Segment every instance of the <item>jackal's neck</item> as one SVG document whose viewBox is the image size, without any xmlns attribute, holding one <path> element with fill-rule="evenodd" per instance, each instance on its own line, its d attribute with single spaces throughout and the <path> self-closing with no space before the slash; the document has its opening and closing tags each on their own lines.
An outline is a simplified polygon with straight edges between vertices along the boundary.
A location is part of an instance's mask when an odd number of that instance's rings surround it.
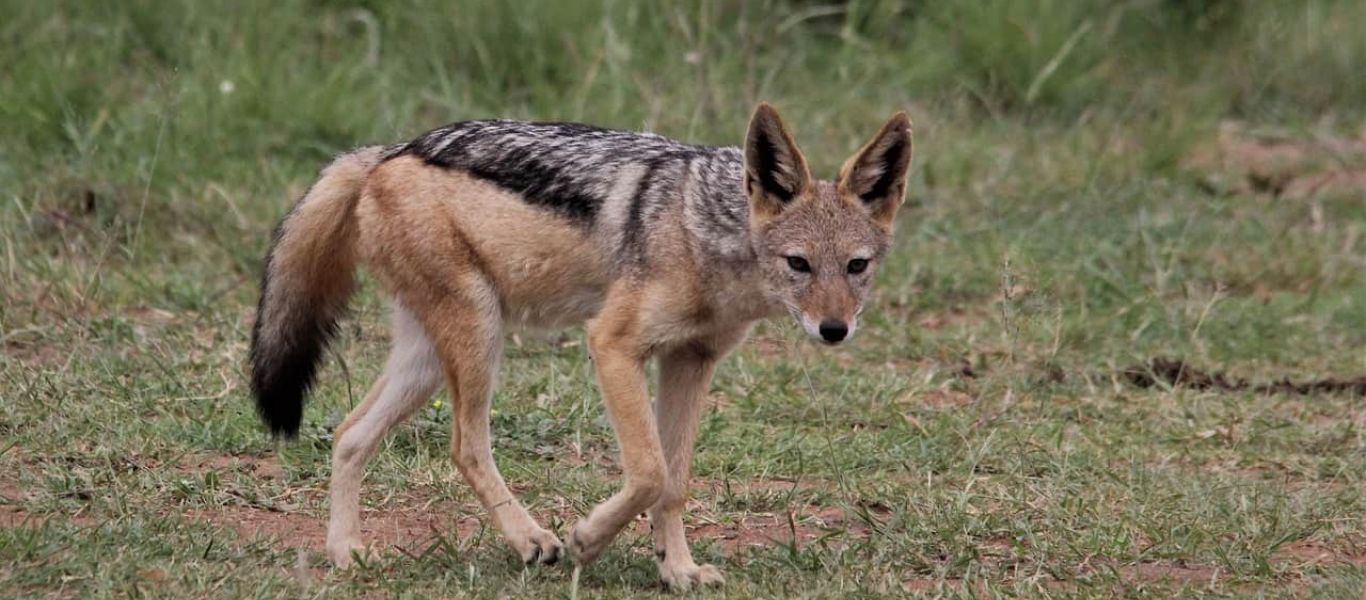
<svg viewBox="0 0 1366 600">
<path fill-rule="evenodd" d="M 765 318 L 782 309 L 769 298 L 759 268 L 750 230 L 749 200 L 743 192 L 743 163 L 739 148 L 717 148 L 707 158 L 691 161 L 682 187 L 684 228 L 694 255 L 694 263 L 709 292 L 713 306 L 741 320 L 753 320 Z"/>
<path fill-rule="evenodd" d="M 684 225 L 703 261 L 737 267 L 754 260 L 749 227 L 749 203 L 742 190 L 743 162 L 738 148 L 717 148 L 712 152 L 689 162 L 680 190 L 683 197 Z"/>
</svg>

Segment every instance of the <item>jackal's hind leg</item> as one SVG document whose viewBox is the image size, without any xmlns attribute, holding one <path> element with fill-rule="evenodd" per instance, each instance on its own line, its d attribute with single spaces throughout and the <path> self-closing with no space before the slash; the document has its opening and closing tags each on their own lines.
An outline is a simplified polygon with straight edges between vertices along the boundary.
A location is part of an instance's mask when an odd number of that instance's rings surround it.
<svg viewBox="0 0 1366 600">
<path fill-rule="evenodd" d="M 525 563 L 553 564 L 562 555 L 562 544 L 556 536 L 538 524 L 508 488 L 494 461 L 490 436 L 490 406 L 502 350 L 502 327 L 498 304 L 491 288 L 481 283 L 472 285 L 461 298 L 447 296 L 434 308 L 433 317 L 441 320 L 442 327 L 433 327 L 435 344 L 444 364 L 453 398 L 452 455 L 455 464 L 488 512 L 495 526 Z"/>
<path fill-rule="evenodd" d="M 365 466 L 376 450 L 379 443 L 391 428 L 406 419 L 434 393 L 441 380 L 440 364 L 421 326 L 410 312 L 399 304 L 393 310 L 392 349 L 383 374 L 372 387 L 365 400 L 350 413 L 335 432 L 332 465 L 330 516 L 326 546 L 328 555 L 338 567 L 350 565 L 353 552 L 365 552 L 365 547 L 360 535 L 359 499 Z"/>
</svg>

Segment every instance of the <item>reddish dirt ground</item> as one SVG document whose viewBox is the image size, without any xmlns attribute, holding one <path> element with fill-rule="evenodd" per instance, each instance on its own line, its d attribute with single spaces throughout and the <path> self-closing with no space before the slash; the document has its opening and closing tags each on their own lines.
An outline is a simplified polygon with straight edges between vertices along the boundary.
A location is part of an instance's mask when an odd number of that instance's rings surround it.
<svg viewBox="0 0 1366 600">
<path fill-rule="evenodd" d="M 832 531 L 842 530 L 858 537 L 872 533 L 862 519 L 840 507 L 798 503 L 781 512 L 731 512 L 717 520 L 695 510 L 689 518 L 689 538 L 715 540 L 731 556 L 756 547 L 794 544 L 801 547 Z M 461 540 L 478 534 L 485 525 L 477 507 L 415 497 L 406 497 L 387 500 L 385 508 L 365 510 L 361 519 L 364 538 L 380 551 L 396 548 L 410 554 L 420 553 L 440 536 L 456 535 Z M 321 514 L 252 505 L 234 505 L 178 511 L 181 516 L 233 531 L 248 538 L 263 537 L 300 550 L 322 552 L 325 539 L 325 520 Z M 1131 583 L 1162 582 L 1201 586 L 1230 577 L 1221 567 L 1170 561 L 1119 562 L 1101 557 L 1076 566 L 1071 575 L 1078 578 L 1113 572 Z M 84 525 L 94 522 L 86 514 L 32 513 L 21 507 L 30 497 L 13 476 L 0 475 L 0 528 L 32 527 L 56 518 Z M 1282 545 L 1271 560 L 1278 562 L 1317 565 L 1366 565 L 1366 549 L 1302 540 Z M 168 467 L 185 472 L 207 469 L 243 469 L 275 479 L 284 475 L 275 457 L 198 455 L 185 458 Z M 699 480 L 693 486 L 717 488 L 728 485 L 733 492 L 748 495 L 780 494 L 815 489 L 819 483 L 770 480 L 737 483 Z M 942 580 L 931 576 L 914 576 L 901 581 L 905 591 L 931 591 L 943 586 L 956 590 L 965 584 L 959 579 Z M 991 540 L 983 543 L 984 554 L 990 560 L 1012 560 L 1015 550 L 1007 540 Z M 630 527 L 638 535 L 648 534 L 648 525 L 642 517 Z M 1050 579 L 1039 584 L 1046 587 L 1066 586 L 1069 582 Z M 866 509 L 876 516 L 886 515 L 887 508 L 876 505 Z M 561 521 L 572 522 L 574 514 L 560 514 Z"/>
</svg>

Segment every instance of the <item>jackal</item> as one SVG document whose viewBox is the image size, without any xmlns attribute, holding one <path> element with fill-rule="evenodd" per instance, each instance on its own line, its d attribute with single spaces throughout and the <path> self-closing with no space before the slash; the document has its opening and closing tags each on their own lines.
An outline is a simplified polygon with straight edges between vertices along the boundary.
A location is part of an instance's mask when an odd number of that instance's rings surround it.
<svg viewBox="0 0 1366 600">
<path fill-rule="evenodd" d="M 887 251 L 912 156 L 911 122 L 903 112 L 895 114 L 867 144 L 844 163 L 835 181 L 816 180 L 776 109 L 761 103 L 750 121 L 743 148 L 694 146 L 651 134 L 606 130 L 578 124 L 494 120 L 454 123 L 399 145 L 365 147 L 338 157 L 280 223 L 269 253 L 251 347 L 252 387 L 260 415 L 273 433 L 294 436 L 325 345 L 352 291 L 357 264 L 366 265 L 393 300 L 392 350 L 382 375 L 335 432 L 327 550 L 334 563 L 345 567 L 364 546 L 360 538 L 358 501 L 364 466 L 386 432 L 412 414 L 445 382 L 452 394 L 452 458 L 506 540 L 526 563 L 554 563 L 565 551 L 578 564 L 590 563 L 636 514 L 649 513 L 662 583 L 675 590 L 723 581 L 715 566 L 695 564 L 686 541 L 682 517 L 699 414 L 716 365 L 759 320 L 786 310 L 811 336 L 834 345 L 852 336 L 875 270 Z M 509 490 L 493 461 L 488 414 L 505 333 L 511 327 L 556 328 L 584 323 L 600 389 L 619 443 L 624 486 L 570 529 L 567 546 L 535 521 Z M 646 361 L 659 361 L 659 397 L 651 404 L 646 379 Z"/>
</svg>

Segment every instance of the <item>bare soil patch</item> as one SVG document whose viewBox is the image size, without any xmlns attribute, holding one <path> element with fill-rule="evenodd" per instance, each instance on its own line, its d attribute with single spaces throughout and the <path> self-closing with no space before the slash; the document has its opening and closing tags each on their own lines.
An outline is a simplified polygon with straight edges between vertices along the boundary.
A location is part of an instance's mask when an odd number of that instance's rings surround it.
<svg viewBox="0 0 1366 600">
<path fill-rule="evenodd" d="M 1361 566 L 1366 565 L 1366 548 L 1348 548 L 1344 549 L 1331 547 L 1322 543 L 1308 540 L 1300 540 L 1282 545 L 1276 552 L 1276 557 L 1281 560 L 1301 561 L 1316 564 L 1344 564 Z"/>
<path fill-rule="evenodd" d="M 1268 383 L 1256 384 L 1215 371 L 1206 371 L 1189 365 L 1182 360 L 1162 357 L 1156 357 L 1147 363 L 1130 367 L 1119 372 L 1122 379 L 1140 388 L 1150 388 L 1160 384 L 1175 387 L 1184 387 L 1200 390 L 1233 391 L 1250 391 L 1266 394 L 1294 394 L 1301 395 L 1344 394 L 1356 396 L 1366 396 L 1366 376 L 1347 379 L 1330 378 L 1296 383 L 1286 378 Z"/>
<path fill-rule="evenodd" d="M 917 311 L 904 305 L 893 305 L 887 309 L 903 313 L 919 327 L 929 331 L 937 331 L 947 329 L 963 329 L 973 325 L 991 321 L 993 317 L 990 303 L 975 303 L 951 306 L 940 310 Z M 1013 297 L 1025 295 L 1028 291 L 1018 285 L 1010 290 Z"/>
<path fill-rule="evenodd" d="M 56 345 L 42 341 L 25 341 L 21 339 L 12 339 L 6 341 L 0 348 L 0 353 L 18 360 L 21 364 L 31 368 L 46 369 L 52 369 L 64 365 L 70 357 L 70 348 L 61 348 Z"/>
<path fill-rule="evenodd" d="M 37 524 L 33 522 L 34 516 L 16 507 L 8 505 L 0 505 L 0 527 L 7 528 L 13 528 L 23 526 L 26 524 Z"/>
<path fill-rule="evenodd" d="M 1218 568 L 1208 565 L 1195 565 L 1182 562 L 1162 561 L 1147 561 L 1112 567 L 1126 582 L 1163 582 L 1182 583 L 1194 585 L 1207 584 L 1215 581 L 1228 574 Z"/>
<path fill-rule="evenodd" d="M 831 484 L 823 481 L 770 478 L 747 480 L 693 480 L 693 489 L 710 489 L 714 495 L 725 493 L 748 497 L 762 506 L 774 506 L 774 510 L 728 510 L 719 515 L 690 507 L 686 518 L 691 524 L 688 535 L 691 540 L 716 540 L 728 556 L 746 548 L 785 544 L 804 544 L 833 532 L 843 531 L 864 537 L 870 533 L 869 526 L 857 515 L 840 507 L 815 504 L 799 500 L 805 493 L 826 489 Z M 873 514 L 882 515 L 888 512 L 887 507 L 874 502 L 862 508 Z M 642 519 L 636 526 L 638 533 L 646 536 L 649 532 L 648 522 Z M 793 500 L 789 507 L 786 500 L 791 493 Z"/>
<path fill-rule="evenodd" d="M 363 540 L 376 548 L 398 548 L 412 552 L 420 551 L 438 537 L 463 538 L 478 532 L 483 523 L 466 507 L 437 504 L 424 508 L 381 508 L 363 511 L 361 526 Z M 323 551 L 326 538 L 326 517 L 305 512 L 272 510 L 260 507 L 239 505 L 207 509 L 193 509 L 186 512 L 186 517 L 207 523 L 215 527 L 232 530 L 246 538 L 267 537 L 289 547 Z"/>
<path fill-rule="evenodd" d="M 922 593 L 931 592 L 942 589 L 967 593 L 969 591 L 962 579 L 954 577 L 944 579 L 929 576 L 913 577 L 902 581 L 903 590 L 910 593 Z M 989 597 L 989 589 L 985 581 L 979 580 L 968 595 L 977 598 L 984 598 Z"/>
<path fill-rule="evenodd" d="M 969 394 L 944 387 L 926 391 L 915 399 L 915 404 L 936 409 L 956 409 L 974 404 L 978 400 Z"/>
<path fill-rule="evenodd" d="M 1206 184 L 1213 189 L 1238 193 L 1267 193 L 1293 199 L 1305 199 L 1324 195 L 1366 197 L 1366 133 L 1355 138 L 1320 134 L 1310 135 L 1268 130 L 1252 130 L 1242 125 L 1229 123 L 1222 126 L 1215 140 L 1196 147 L 1184 163 L 1188 169 L 1204 174 Z"/>
<path fill-rule="evenodd" d="M 176 471 L 183 473 L 198 473 L 206 471 L 242 471 L 258 475 L 268 479 L 282 480 L 284 476 L 283 469 L 276 456 L 231 455 L 221 454 L 193 454 L 181 458 L 174 467 Z"/>
<path fill-rule="evenodd" d="M 29 496 L 22 488 L 16 479 L 9 475 L 0 475 L 0 528 L 37 527 L 53 519 L 62 519 L 78 525 L 88 525 L 93 521 L 89 516 L 81 514 L 47 513 L 32 512 L 23 508 L 22 504 L 28 500 Z"/>
<path fill-rule="evenodd" d="M 8 477 L 0 476 L 0 527 L 10 528 L 20 526 L 33 517 L 15 505 L 23 502 L 27 497 L 16 481 Z"/>
<path fill-rule="evenodd" d="M 722 521 L 711 521 L 698 523 L 689 531 L 692 539 L 715 539 L 729 555 L 746 548 L 794 544 L 799 546 L 813 541 L 829 533 L 842 530 L 860 536 L 867 536 L 869 528 L 857 518 L 852 518 L 843 510 L 837 507 L 799 506 L 784 513 L 743 513 Z"/>
</svg>

